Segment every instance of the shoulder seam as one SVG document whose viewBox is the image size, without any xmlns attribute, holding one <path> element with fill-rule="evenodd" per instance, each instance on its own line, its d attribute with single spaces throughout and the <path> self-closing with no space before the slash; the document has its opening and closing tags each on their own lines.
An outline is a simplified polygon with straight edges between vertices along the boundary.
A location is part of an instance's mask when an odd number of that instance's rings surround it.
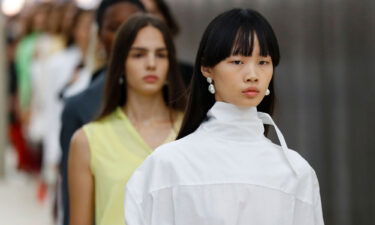
<svg viewBox="0 0 375 225">
<path fill-rule="evenodd" d="M 294 197 L 295 199 L 307 204 L 312 205 L 313 205 L 313 203 L 307 200 L 300 198 L 299 198 L 292 193 L 290 193 L 284 190 L 259 184 L 251 184 L 238 182 L 226 183 L 221 183 L 217 182 L 219 183 L 205 183 L 195 184 L 177 185 L 169 185 L 164 187 L 156 188 L 155 189 L 148 192 L 150 194 L 167 189 L 173 188 L 178 186 L 181 187 L 186 186 L 184 187 L 193 186 L 197 186 L 212 185 L 216 185 L 235 184 L 239 184 L 251 186 L 255 186 L 273 190 L 276 191 L 282 192 L 283 193 Z"/>
</svg>

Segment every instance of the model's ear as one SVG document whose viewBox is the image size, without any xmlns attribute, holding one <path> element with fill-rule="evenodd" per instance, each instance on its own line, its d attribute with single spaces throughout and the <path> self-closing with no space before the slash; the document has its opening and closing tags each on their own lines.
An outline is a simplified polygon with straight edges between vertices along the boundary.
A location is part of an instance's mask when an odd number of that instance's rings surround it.
<svg viewBox="0 0 375 225">
<path fill-rule="evenodd" d="M 201 66 L 201 71 L 204 77 L 205 76 L 207 78 L 213 78 L 212 69 L 209 67 L 207 67 Z"/>
</svg>

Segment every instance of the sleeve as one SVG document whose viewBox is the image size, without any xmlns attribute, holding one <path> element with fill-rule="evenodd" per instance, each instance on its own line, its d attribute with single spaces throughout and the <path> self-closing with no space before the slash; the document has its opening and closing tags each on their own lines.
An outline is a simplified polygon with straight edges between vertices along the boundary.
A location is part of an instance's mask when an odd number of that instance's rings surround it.
<svg viewBox="0 0 375 225">
<path fill-rule="evenodd" d="M 293 225 L 324 225 L 321 203 L 319 185 L 318 180 L 315 173 L 312 167 L 308 174 L 302 182 L 303 184 L 300 189 L 307 194 L 308 194 L 310 201 L 304 201 L 296 199 L 294 207 L 293 218 Z"/>
<path fill-rule="evenodd" d="M 167 196 L 173 196 L 169 192 L 162 195 L 159 194 L 161 189 L 171 189 L 165 188 L 171 186 L 171 177 L 173 176 L 174 170 L 169 165 L 169 160 L 165 157 L 170 154 L 164 154 L 168 147 L 167 147 L 170 143 L 156 148 L 153 153 L 146 158 L 143 162 L 133 173 L 126 185 L 125 192 L 124 209 L 125 223 L 128 225 L 170 225 L 174 224 L 174 217 L 169 213 L 173 212 L 173 205 L 171 199 Z"/>
<path fill-rule="evenodd" d="M 316 175 L 314 171 L 313 173 L 314 179 L 314 203 L 313 208 L 314 212 L 314 225 L 324 225 L 323 215 L 322 210 L 321 200 L 320 193 L 319 183 Z"/>
<path fill-rule="evenodd" d="M 157 149 L 151 154 L 147 157 L 139 167 L 135 170 L 130 178 L 127 183 L 125 189 L 125 197 L 124 208 L 125 224 L 128 225 L 151 225 L 150 217 L 153 213 L 153 207 L 148 207 L 153 204 L 146 197 L 152 188 L 155 178 L 155 174 L 158 174 L 158 168 L 155 168 L 155 155 Z M 158 179 L 159 182 L 162 179 Z M 149 204 L 144 204 L 147 202 Z"/>
<path fill-rule="evenodd" d="M 143 212 L 141 206 L 136 202 L 134 194 L 130 189 L 126 188 L 125 202 L 124 206 L 125 224 L 130 225 L 145 225 Z"/>
</svg>

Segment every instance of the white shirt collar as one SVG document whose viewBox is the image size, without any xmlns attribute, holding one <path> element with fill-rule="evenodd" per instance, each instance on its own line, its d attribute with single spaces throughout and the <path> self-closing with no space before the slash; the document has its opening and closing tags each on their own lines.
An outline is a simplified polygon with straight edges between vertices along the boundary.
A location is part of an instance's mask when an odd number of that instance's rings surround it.
<svg viewBox="0 0 375 225">
<path fill-rule="evenodd" d="M 238 141 L 251 141 L 257 139 L 264 138 L 264 128 L 262 120 L 258 117 L 258 113 L 256 107 L 239 107 L 232 104 L 223 102 L 217 101 L 213 106 L 207 113 L 208 121 L 204 122 L 201 126 L 202 129 L 207 130 L 221 137 L 225 137 L 227 139 L 232 139 Z"/>
<path fill-rule="evenodd" d="M 284 155 L 293 172 L 298 176 L 298 171 L 294 168 L 287 155 L 286 152 L 288 148 L 284 138 L 281 132 L 276 125 L 269 114 L 260 112 L 257 112 L 256 107 L 239 107 L 229 103 L 217 101 L 207 113 L 208 121 L 202 123 L 199 129 L 207 130 L 214 137 L 223 138 L 226 140 L 233 140 L 237 142 L 252 142 L 262 140 L 268 140 L 264 135 L 264 128 L 263 124 L 266 124 L 274 126 Z"/>
</svg>

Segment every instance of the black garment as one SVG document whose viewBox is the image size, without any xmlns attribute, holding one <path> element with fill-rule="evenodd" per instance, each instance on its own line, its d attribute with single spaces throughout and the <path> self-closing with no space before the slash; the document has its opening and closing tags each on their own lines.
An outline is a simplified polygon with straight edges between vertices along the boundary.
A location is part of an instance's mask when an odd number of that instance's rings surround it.
<svg viewBox="0 0 375 225">
<path fill-rule="evenodd" d="M 61 186 L 62 193 L 63 215 L 63 225 L 69 225 L 69 214 L 68 183 L 67 170 L 68 156 L 71 137 L 73 136 L 74 132 L 87 123 L 94 119 L 98 115 L 99 111 L 100 103 L 102 98 L 105 78 L 105 71 L 102 71 L 95 79 L 86 90 L 76 95 L 66 99 L 66 103 L 62 115 L 62 127 L 60 135 L 60 142 L 62 154 L 60 165 L 60 171 L 62 179 L 62 188 Z"/>
<path fill-rule="evenodd" d="M 93 83 L 97 78 L 101 77 L 101 76 L 106 69 L 106 67 L 104 67 L 97 70 L 97 71 L 93 73 L 91 78 L 90 83 Z"/>
<path fill-rule="evenodd" d="M 17 94 L 17 88 L 18 90 L 17 83 L 17 76 L 15 62 L 13 61 L 11 62 L 10 63 L 8 69 L 8 77 L 9 75 L 8 84 L 8 94 L 11 98 L 9 100 L 10 102 L 8 114 L 9 116 L 9 120 L 7 121 L 12 124 L 17 122 L 17 118 L 15 108 L 15 98 Z"/>
<path fill-rule="evenodd" d="M 9 65 L 9 81 L 8 79 L 9 84 L 9 88 L 8 88 L 10 96 L 11 95 L 15 95 L 17 92 L 17 80 L 16 67 L 14 61 L 12 61 Z"/>
</svg>

